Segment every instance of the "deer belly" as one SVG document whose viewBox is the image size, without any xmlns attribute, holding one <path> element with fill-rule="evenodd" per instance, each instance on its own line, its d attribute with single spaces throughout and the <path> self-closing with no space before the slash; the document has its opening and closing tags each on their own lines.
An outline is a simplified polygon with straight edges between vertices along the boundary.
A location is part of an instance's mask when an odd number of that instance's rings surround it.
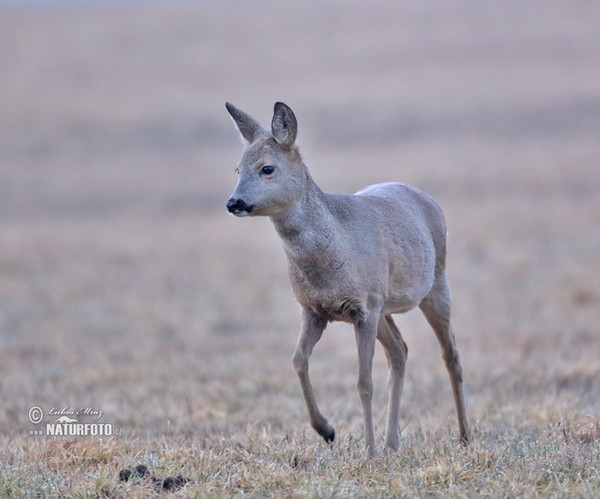
<svg viewBox="0 0 600 499">
<path fill-rule="evenodd" d="M 361 321 L 366 316 L 366 309 L 364 303 L 360 300 L 355 298 L 337 299 L 329 299 L 328 298 L 315 300 L 298 300 L 303 306 L 311 310 L 316 314 L 331 322 L 336 321 L 355 323 Z"/>
</svg>

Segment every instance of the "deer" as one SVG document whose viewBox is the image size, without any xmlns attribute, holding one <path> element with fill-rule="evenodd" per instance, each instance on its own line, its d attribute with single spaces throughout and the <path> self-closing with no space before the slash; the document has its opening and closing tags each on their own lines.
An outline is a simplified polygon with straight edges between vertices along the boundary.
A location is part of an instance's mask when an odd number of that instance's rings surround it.
<svg viewBox="0 0 600 499">
<path fill-rule="evenodd" d="M 237 217 L 268 216 L 283 244 L 293 293 L 302 310 L 301 329 L 292 361 L 300 383 L 311 425 L 328 444 L 335 439 L 334 427 L 319 409 L 309 375 L 309 360 L 329 321 L 342 321 L 353 325 L 358 353 L 358 375 L 357 388 L 364 418 L 364 442 L 368 458 L 377 456 L 372 411 L 372 369 L 377 339 L 383 347 L 388 363 L 388 403 L 384 446 L 387 451 L 397 451 L 400 445 L 399 412 L 408 348 L 392 316 L 419 307 L 437 337 L 449 377 L 458 419 L 460 442 L 466 445 L 471 438 L 465 405 L 461 362 L 450 322 L 451 298 L 446 269 L 446 226 L 443 212 L 433 198 L 416 188 L 403 183 L 391 182 L 368 186 L 354 194 L 326 193 L 318 187 L 304 163 L 296 143 L 298 124 L 292 109 L 282 102 L 275 103 L 270 130 L 227 101 L 226 107 L 246 146 L 237 167 L 238 182 L 226 205 L 228 212 Z"/>
</svg>

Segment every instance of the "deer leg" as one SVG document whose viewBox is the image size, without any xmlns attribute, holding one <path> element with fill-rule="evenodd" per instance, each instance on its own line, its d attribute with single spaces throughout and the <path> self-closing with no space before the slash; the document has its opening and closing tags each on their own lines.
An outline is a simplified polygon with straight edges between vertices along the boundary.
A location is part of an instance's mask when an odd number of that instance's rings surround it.
<svg viewBox="0 0 600 499">
<path fill-rule="evenodd" d="M 399 413 L 399 407 L 403 386 L 405 367 L 408 350 L 399 330 L 392 319 L 391 315 L 382 316 L 379 319 L 377 338 L 383 346 L 386 354 L 389 369 L 388 384 L 388 408 L 386 430 L 385 444 L 386 448 L 394 451 L 398 449 L 399 445 L 399 433 L 398 429 Z"/>
<path fill-rule="evenodd" d="M 450 380 L 457 412 L 461 443 L 467 444 L 471 436 L 466 413 L 463 389 L 462 369 L 459 355 L 450 323 L 450 292 L 446 274 L 437 277 L 432 289 L 419 306 L 435 333 L 440 344 L 442 352 L 442 357 L 446 365 Z"/>
<path fill-rule="evenodd" d="M 309 375 L 309 359 L 315 344 L 319 341 L 326 326 L 326 321 L 305 308 L 302 318 L 302 329 L 293 358 L 293 364 L 298 375 L 305 401 L 308 410 L 311 426 L 329 443 L 333 441 L 335 436 L 335 432 L 333 427 L 321 413 L 317 405 Z"/>
<path fill-rule="evenodd" d="M 377 322 L 380 315 L 371 313 L 365 320 L 358 321 L 355 325 L 355 334 L 358 348 L 359 368 L 357 389 L 362 405 L 364 421 L 365 443 L 366 449 L 369 457 L 375 457 L 376 453 L 372 413 L 372 393 L 373 389 L 372 378 L 372 368 L 377 332 Z"/>
</svg>

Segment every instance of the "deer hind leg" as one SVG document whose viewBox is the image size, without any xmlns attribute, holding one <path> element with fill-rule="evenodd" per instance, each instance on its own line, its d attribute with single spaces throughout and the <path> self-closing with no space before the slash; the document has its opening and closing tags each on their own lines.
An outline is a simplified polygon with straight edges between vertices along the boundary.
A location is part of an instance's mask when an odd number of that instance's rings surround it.
<svg viewBox="0 0 600 499">
<path fill-rule="evenodd" d="M 309 376 L 309 359 L 314 347 L 321 337 L 326 325 L 326 321 L 305 308 L 302 318 L 302 329 L 293 358 L 293 364 L 298 375 L 305 401 L 308 410 L 311 426 L 329 443 L 333 441 L 335 437 L 335 432 L 333 427 L 325 417 L 320 412 L 316 402 L 312 385 Z"/>
<path fill-rule="evenodd" d="M 461 443 L 466 444 L 471 437 L 466 412 L 463 389 L 462 369 L 459 355 L 450 323 L 450 291 L 446 274 L 444 273 L 437 277 L 432 289 L 419 306 L 435 333 L 440 344 L 442 352 L 442 357 L 446 365 L 450 380 L 457 412 Z"/>
<path fill-rule="evenodd" d="M 388 363 L 389 370 L 388 381 L 388 408 L 386 430 L 385 444 L 386 448 L 394 451 L 398 449 L 399 445 L 399 432 L 398 428 L 399 416 L 399 406 L 403 387 L 405 367 L 407 358 L 408 350 L 399 330 L 390 315 L 382 315 L 379 320 L 377 338 L 384 348 Z"/>
</svg>

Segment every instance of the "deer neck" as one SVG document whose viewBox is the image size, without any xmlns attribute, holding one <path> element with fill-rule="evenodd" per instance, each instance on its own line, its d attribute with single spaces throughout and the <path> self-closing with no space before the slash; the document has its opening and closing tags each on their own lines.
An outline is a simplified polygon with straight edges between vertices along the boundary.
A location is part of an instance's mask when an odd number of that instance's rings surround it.
<svg viewBox="0 0 600 499">
<path fill-rule="evenodd" d="M 296 261 L 305 260 L 312 260 L 317 257 L 322 260 L 327 257 L 327 253 L 332 247 L 332 237 L 335 232 L 335 221 L 325 202 L 326 193 L 321 190 L 313 180 L 307 170 L 306 175 L 306 188 L 303 196 L 298 202 L 288 209 L 270 218 L 283 242 L 284 248 L 289 258 Z"/>
</svg>

